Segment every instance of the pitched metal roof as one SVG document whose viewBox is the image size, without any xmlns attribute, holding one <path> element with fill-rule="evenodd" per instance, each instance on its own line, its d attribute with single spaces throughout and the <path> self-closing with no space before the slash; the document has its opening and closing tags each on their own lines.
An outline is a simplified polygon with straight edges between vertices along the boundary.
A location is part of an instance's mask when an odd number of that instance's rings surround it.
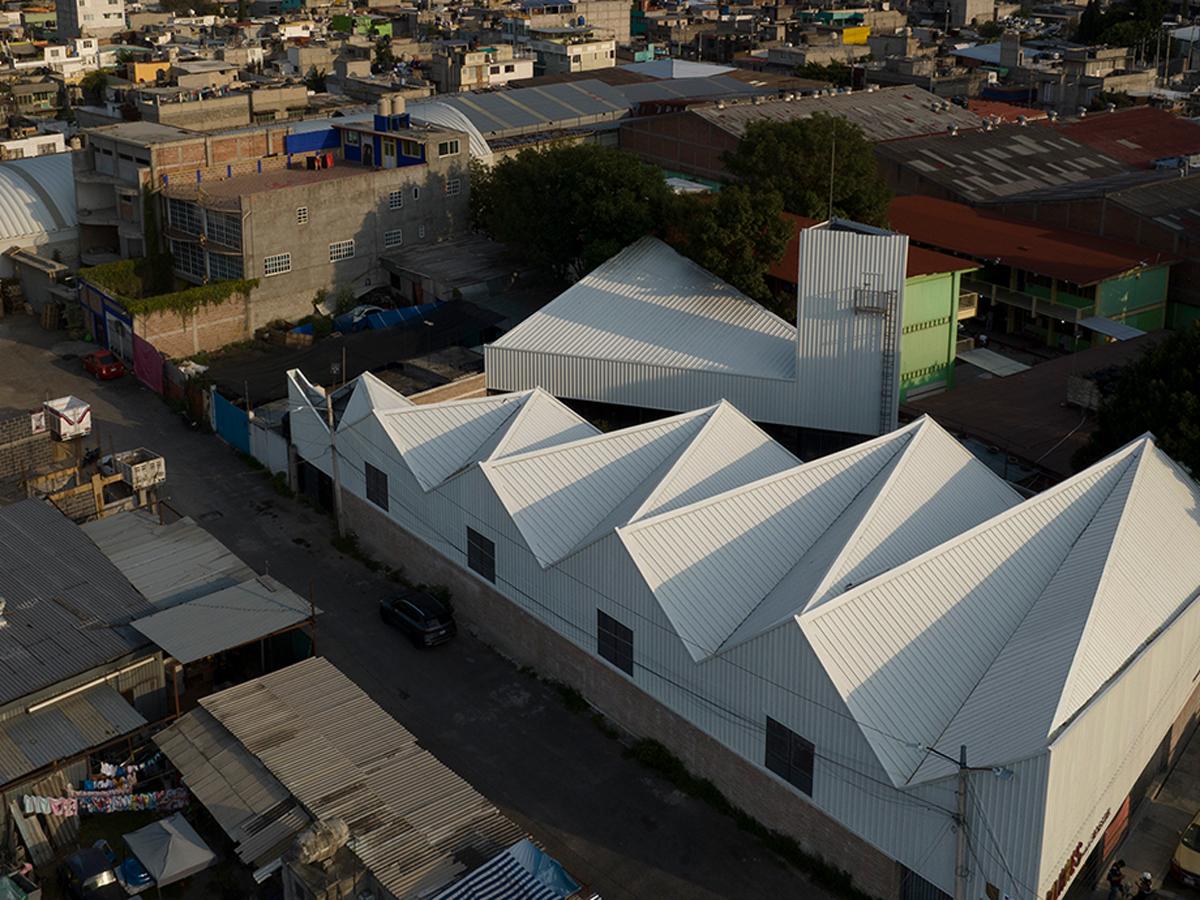
<svg viewBox="0 0 1200 900">
<path fill-rule="evenodd" d="M 1040 753 L 1076 714 L 1198 596 L 1200 571 L 1194 550 L 1200 535 L 1194 512 L 1200 502 L 1200 488 L 1145 436 L 1076 476 L 801 617 L 803 630 L 896 785 L 912 784 L 946 776 L 954 769 L 921 749 L 925 745 L 949 754 L 965 743 L 976 749 L 976 765 L 1003 765 Z"/>
<path fill-rule="evenodd" d="M 373 412 L 412 407 L 413 403 L 385 382 L 368 372 L 364 372 L 352 382 L 352 390 L 336 426 L 339 431 L 349 428 Z"/>
<path fill-rule="evenodd" d="M 235 852 L 243 862 L 256 868 L 268 866 L 278 858 L 297 833 L 313 822 L 288 790 L 222 725 L 205 709 L 197 708 L 154 736 L 154 740 L 180 774 L 185 784 L 216 820 L 235 846 Z"/>
<path fill-rule="evenodd" d="M 541 565 L 546 568 L 637 518 L 690 503 L 794 465 L 796 459 L 727 403 L 708 408 L 485 464 L 481 468 Z"/>
<path fill-rule="evenodd" d="M 147 721 L 108 684 L 101 684 L 30 713 L 21 713 L 0 722 L 0 784 L 7 784 L 54 762 L 70 758 L 129 733 L 145 725 Z"/>
<path fill-rule="evenodd" d="M 386 410 L 375 414 L 402 459 L 424 490 L 430 491 L 473 463 L 595 435 L 596 429 L 556 399 L 540 390 L 511 394 L 451 401 Z"/>
<path fill-rule="evenodd" d="M 992 261 L 1024 271 L 1055 278 L 1078 285 L 1089 285 L 1151 265 L 1174 262 L 1171 256 L 1117 240 L 1050 227 L 1040 223 L 1009 218 L 961 204 L 926 196 L 913 195 L 894 198 L 889 207 L 889 218 L 894 228 L 909 235 L 914 241 L 982 260 Z"/>
<path fill-rule="evenodd" d="M 693 658 L 699 661 L 753 637 L 906 560 L 1019 500 L 1016 494 L 929 419 L 922 419 L 900 430 L 815 461 L 791 467 L 697 503 L 617 529 L 620 538 Z"/>
<path fill-rule="evenodd" d="M 435 99 L 411 102 L 407 107 L 413 119 L 450 123 L 458 121 L 457 116 L 448 116 L 447 109 L 457 112 L 473 126 L 472 137 L 476 132 L 485 140 L 616 120 L 629 114 L 630 104 L 615 88 L 597 80 L 584 80 L 500 91 L 474 92 L 440 95 Z"/>
<path fill-rule="evenodd" d="M 488 860 L 525 836 L 522 829 L 417 743 L 416 738 L 380 708 L 348 678 L 324 659 L 312 658 L 202 699 L 201 706 L 236 738 L 318 821 L 339 817 L 347 822 L 352 838 L 351 849 L 387 891 L 401 898 L 438 888 Z"/>
<path fill-rule="evenodd" d="M 26 500 L 0 509 L 0 597 L 4 597 L 6 627 L 0 628 L 0 704 L 8 702 L 146 646 L 148 642 L 127 623 L 155 610 L 79 527 L 49 505 L 39 500 Z"/>
<path fill-rule="evenodd" d="M 879 142 L 943 132 L 951 125 L 964 129 L 979 128 L 983 123 L 979 116 L 953 104 L 944 109 L 941 99 L 919 87 L 905 85 L 881 88 L 877 90 L 776 100 L 696 107 L 689 111 L 740 138 L 750 123 L 758 121 L 792 121 L 823 113 L 842 117 L 859 127 L 870 141 Z"/>
<path fill-rule="evenodd" d="M 154 516 L 142 511 L 130 511 L 107 517 L 80 526 L 83 532 L 148 601 L 160 610 L 251 579 L 256 573 L 219 541 L 189 517 L 164 525 Z"/>
<path fill-rule="evenodd" d="M 132 626 L 181 663 L 189 663 L 246 644 L 299 625 L 317 612 L 308 602 L 269 576 L 263 575 L 228 588 L 204 595 L 133 621 Z"/>
<path fill-rule="evenodd" d="M 1152 167 L 1157 160 L 1200 154 L 1200 123 L 1153 106 L 1136 106 L 1108 113 L 1095 114 L 1054 125 L 1059 134 L 1104 153 L 1108 156 L 1133 166 Z"/>
<path fill-rule="evenodd" d="M 611 258 L 493 344 L 497 348 L 534 351 L 578 357 L 634 362 L 678 368 L 734 373 L 789 380 L 795 376 L 795 328 L 654 237 L 643 237 Z"/>
</svg>

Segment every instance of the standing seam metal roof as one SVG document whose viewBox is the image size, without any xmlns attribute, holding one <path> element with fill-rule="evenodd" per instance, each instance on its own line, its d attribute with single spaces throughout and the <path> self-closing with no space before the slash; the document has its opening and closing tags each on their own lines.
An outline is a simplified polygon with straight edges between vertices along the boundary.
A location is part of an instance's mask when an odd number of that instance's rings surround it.
<svg viewBox="0 0 1200 900">
<path fill-rule="evenodd" d="M 0 164 L 0 244 L 4 248 L 13 243 L 24 245 L 59 232 L 76 228 L 77 224 L 72 153 L 59 153 L 25 159 L 8 161 Z"/>
<path fill-rule="evenodd" d="M 577 357 L 634 362 L 666 367 L 734 373 L 782 380 L 795 378 L 796 329 L 654 237 L 644 237 L 618 253 L 493 344 L 495 348 L 546 352 Z"/>
<path fill-rule="evenodd" d="M 436 758 L 418 746 L 417 740 L 325 659 L 313 658 L 202 699 L 200 704 L 276 777 L 316 819 L 344 818 L 351 829 L 351 849 L 389 892 L 401 898 L 440 887 L 474 867 L 467 860 L 482 864 L 525 836 L 521 829 Z"/>
</svg>

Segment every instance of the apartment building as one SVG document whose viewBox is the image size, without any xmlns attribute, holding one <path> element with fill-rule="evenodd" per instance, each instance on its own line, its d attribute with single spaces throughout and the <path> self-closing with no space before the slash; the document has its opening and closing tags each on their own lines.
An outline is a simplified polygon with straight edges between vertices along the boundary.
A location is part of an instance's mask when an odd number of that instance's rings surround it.
<svg viewBox="0 0 1200 900">
<path fill-rule="evenodd" d="M 583 72 L 615 67 L 616 63 L 616 41 L 584 26 L 545 27 L 531 32 L 530 48 L 536 55 L 536 74 L 565 74 Z"/>
<path fill-rule="evenodd" d="M 456 41 L 443 44 L 436 48 L 433 55 L 431 77 L 439 93 L 456 93 L 502 85 L 514 80 L 531 78 L 534 74 L 534 55 L 524 48 L 519 48 L 509 44 L 500 44 L 475 49 L 464 42 Z"/>
<path fill-rule="evenodd" d="M 532 31 L 552 27 L 583 25 L 600 30 L 612 36 L 618 44 L 626 45 L 630 44 L 632 15 L 631 4 L 626 0 L 522 0 L 518 8 L 511 17 L 505 20 L 505 29 L 516 38 L 526 37 Z"/>
<path fill-rule="evenodd" d="M 57 32 L 60 38 L 68 38 L 92 37 L 99 38 L 110 37 L 114 34 L 125 29 L 125 0 L 57 0 Z"/>
</svg>

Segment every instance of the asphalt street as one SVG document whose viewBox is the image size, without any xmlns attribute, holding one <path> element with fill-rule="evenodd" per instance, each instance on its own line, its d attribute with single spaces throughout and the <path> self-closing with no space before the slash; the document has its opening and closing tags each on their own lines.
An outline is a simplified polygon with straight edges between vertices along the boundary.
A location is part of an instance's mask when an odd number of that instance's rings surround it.
<svg viewBox="0 0 1200 900">
<path fill-rule="evenodd" d="M 607 898 L 741 898 L 829 896 L 724 817 L 623 756 L 621 742 L 606 736 L 587 715 L 569 711 L 552 688 L 535 680 L 467 633 L 435 651 L 420 652 L 379 622 L 375 604 L 395 586 L 331 547 L 332 522 L 324 515 L 276 493 L 263 473 L 252 470 L 216 437 L 191 431 L 157 396 L 130 377 L 100 385 L 85 375 L 75 354 L 86 351 L 60 334 L 43 332 L 32 319 L 21 316 L 0 320 L 0 414 L 29 409 L 49 398 L 72 393 L 92 403 L 96 435 L 106 449 L 145 446 L 166 456 L 169 503 L 181 513 L 194 518 L 259 572 L 267 572 L 303 595 L 311 592 L 322 612 L 317 625 L 317 651 L 343 670 L 429 749 L 545 844 L 569 870 Z"/>
</svg>

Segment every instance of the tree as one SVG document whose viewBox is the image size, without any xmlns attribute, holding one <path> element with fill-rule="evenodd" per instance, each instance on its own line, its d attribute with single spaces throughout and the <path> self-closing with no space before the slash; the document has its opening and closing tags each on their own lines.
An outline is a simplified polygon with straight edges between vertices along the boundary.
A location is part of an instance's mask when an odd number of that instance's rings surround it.
<svg viewBox="0 0 1200 900">
<path fill-rule="evenodd" d="M 327 73 L 325 69 L 318 70 L 315 66 L 311 66 L 304 78 L 304 82 L 307 88 L 315 93 L 322 93 L 326 92 L 326 87 Z"/>
<path fill-rule="evenodd" d="M 392 50 L 390 37 L 386 36 L 381 36 L 376 42 L 374 47 L 375 65 L 379 71 L 389 71 L 395 66 L 396 62 L 394 54 Z"/>
<path fill-rule="evenodd" d="M 508 245 L 532 264 L 545 268 L 562 281 L 574 281 L 659 225 L 672 196 L 660 171 L 617 149 L 590 144 L 564 144 L 541 150 L 528 149 L 489 168 L 472 165 L 472 218 L 475 226 L 497 240 Z"/>
<path fill-rule="evenodd" d="M 872 144 L 857 126 L 840 117 L 816 112 L 812 117 L 783 122 L 767 121 L 752 122 L 736 148 L 725 157 L 727 170 L 758 194 L 778 193 L 787 211 L 822 220 L 834 216 L 872 225 L 885 225 L 891 195 L 878 170 Z"/>
<path fill-rule="evenodd" d="M 822 65 L 818 63 L 808 63 L 795 67 L 793 73 L 796 77 L 820 81 L 839 87 L 852 85 L 853 77 L 853 69 L 847 64 L 835 60 L 826 65 Z"/>
<path fill-rule="evenodd" d="M 994 40 L 999 38 L 1004 32 L 1004 27 L 998 22 L 994 20 L 988 20 L 977 26 L 976 30 L 980 37 L 989 40 Z"/>
<path fill-rule="evenodd" d="M 1098 426 L 1087 444 L 1076 453 L 1072 463 L 1081 469 L 1148 431 L 1155 435 L 1161 448 L 1196 477 L 1200 472 L 1200 328 L 1194 327 L 1186 331 L 1175 333 L 1148 351 L 1123 370 L 1112 394 L 1104 400 L 1099 411 Z"/>
<path fill-rule="evenodd" d="M 1090 44 L 1098 40 L 1104 29 L 1104 14 L 1099 0 L 1088 0 L 1077 27 L 1076 38 L 1081 43 Z"/>
<path fill-rule="evenodd" d="M 98 106 L 104 102 L 105 92 L 108 82 L 108 75 L 102 71 L 92 71 L 83 76 L 79 83 L 79 88 L 86 103 Z"/>
<path fill-rule="evenodd" d="M 714 196 L 690 194 L 677 197 L 673 200 L 668 239 L 679 252 L 750 297 L 768 306 L 776 305 L 765 279 L 767 270 L 782 257 L 791 234 L 791 228 L 782 217 L 783 205 L 781 197 L 775 193 L 754 193 L 748 187 L 728 186 Z M 781 314 L 789 314 L 788 310 L 775 310 Z"/>
</svg>

